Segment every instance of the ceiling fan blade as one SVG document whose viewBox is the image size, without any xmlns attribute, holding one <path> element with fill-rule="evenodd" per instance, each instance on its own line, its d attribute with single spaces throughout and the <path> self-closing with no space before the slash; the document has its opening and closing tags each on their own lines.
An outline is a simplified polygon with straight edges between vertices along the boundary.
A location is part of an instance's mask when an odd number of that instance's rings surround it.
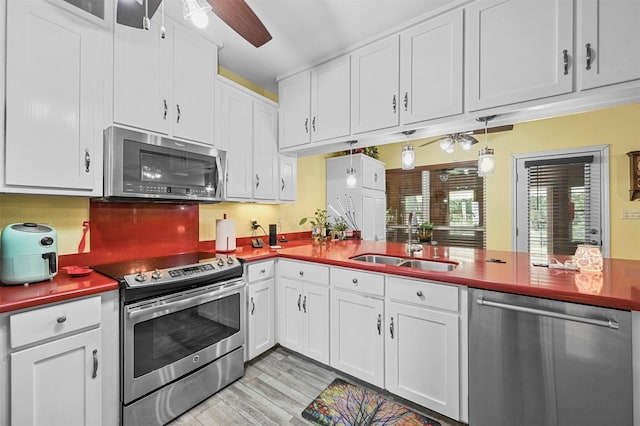
<svg viewBox="0 0 640 426">
<path fill-rule="evenodd" d="M 128 26 L 141 29 L 143 28 L 143 18 L 145 15 L 145 8 L 144 1 L 139 2 L 130 0 L 118 0 L 117 9 L 117 17 L 116 19 L 117 23 Z M 157 10 L 162 0 L 148 0 L 148 17 L 151 18 Z"/>
<path fill-rule="evenodd" d="M 489 127 L 487 130 L 487 133 L 493 133 L 513 130 L 513 125 L 504 125 L 502 126 Z M 484 128 L 480 128 L 482 129 L 477 129 L 472 131 L 471 134 L 477 135 L 478 134 L 484 134 L 485 131 Z"/>
<path fill-rule="evenodd" d="M 255 47 L 260 47 L 273 38 L 260 20 L 247 3 L 243 0 L 208 0 L 213 12 L 230 27 Z"/>
</svg>

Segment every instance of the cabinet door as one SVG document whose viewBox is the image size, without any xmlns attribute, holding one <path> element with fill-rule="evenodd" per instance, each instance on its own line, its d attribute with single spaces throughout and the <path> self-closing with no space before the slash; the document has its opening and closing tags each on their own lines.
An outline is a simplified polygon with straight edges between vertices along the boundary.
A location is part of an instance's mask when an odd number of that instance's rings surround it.
<svg viewBox="0 0 640 426">
<path fill-rule="evenodd" d="M 248 354 L 250 360 L 274 346 L 275 342 L 275 283 L 274 279 L 269 279 L 258 283 L 248 285 L 248 314 L 249 318 L 248 341 Z"/>
<path fill-rule="evenodd" d="M 5 184 L 46 188 L 87 190 L 86 195 L 101 193 L 101 187 L 96 187 L 93 194 L 96 165 L 101 163 L 102 152 L 103 103 L 105 94 L 107 31 L 105 22 L 91 14 L 66 3 L 55 5 L 47 1 L 7 1 L 6 115 Z"/>
<path fill-rule="evenodd" d="M 384 192 L 369 190 L 362 190 L 362 239 L 372 241 L 381 241 L 386 239 L 386 229 L 385 225 L 386 217 L 386 196 Z"/>
<path fill-rule="evenodd" d="M 311 141 L 319 141 L 348 135 L 350 131 L 350 56 L 344 56 L 320 66 L 311 71 Z"/>
<path fill-rule="evenodd" d="M 383 301 L 366 296 L 333 289 L 331 296 L 331 366 L 381 388 L 384 388 L 384 364 Z"/>
<path fill-rule="evenodd" d="M 252 100 L 250 96 L 221 82 L 218 86 L 221 107 L 217 113 L 220 139 L 222 146 L 227 152 L 226 196 L 231 199 L 250 199 L 252 195 L 253 178 L 252 167 L 252 155 L 248 155 L 252 149 Z"/>
<path fill-rule="evenodd" d="M 387 302 L 385 355 L 386 388 L 391 392 L 423 406 L 455 419 L 459 418 L 460 404 L 459 385 L 459 317 L 455 315 L 393 302 Z"/>
<path fill-rule="evenodd" d="M 396 126 L 399 124 L 399 114 L 400 102 L 398 98 L 399 86 L 399 36 L 393 36 L 383 40 L 364 47 L 352 53 L 351 58 L 352 73 L 351 75 L 352 105 L 351 115 L 352 133 L 359 133 Z"/>
<path fill-rule="evenodd" d="M 534 2 L 515 0 L 479 0 L 468 7 L 467 44 L 468 106 L 471 111 L 551 96 L 571 92 L 572 86 L 573 2 L 564 0 L 543 0 Z"/>
<path fill-rule="evenodd" d="M 304 72 L 279 82 L 278 89 L 280 107 L 279 136 L 279 149 L 305 144 L 310 142 L 310 129 L 311 81 L 310 72 Z"/>
<path fill-rule="evenodd" d="M 166 37 L 162 39 L 160 31 L 159 13 L 155 13 L 150 29 L 146 31 L 115 23 L 114 49 L 114 122 L 160 133 L 168 134 L 172 110 L 170 95 L 171 47 L 173 36 L 172 26 L 167 27 Z"/>
<path fill-rule="evenodd" d="M 101 354 L 101 333 L 99 328 L 67 337 L 11 354 L 11 414 L 12 424 L 19 425 L 96 425 L 101 423 L 101 387 L 102 375 L 99 362 Z"/>
<path fill-rule="evenodd" d="M 585 89 L 632 80 L 640 78 L 640 46 L 640 33 L 637 28 L 640 18 L 640 2 L 633 0 L 606 1 L 602 0 L 584 0 L 578 3 L 579 10 L 578 19 L 578 45 L 579 59 L 576 65 L 580 71 L 581 81 L 581 89 Z"/>
<path fill-rule="evenodd" d="M 401 43 L 400 61 L 401 75 L 401 122 L 406 124 L 463 113 L 462 101 L 463 75 L 463 11 L 459 10 L 452 13 L 426 21 L 401 33 L 400 37 Z"/>
<path fill-rule="evenodd" d="M 303 325 L 304 317 L 302 313 L 302 284 L 289 278 L 281 277 L 278 287 L 278 304 L 277 308 L 278 312 L 278 340 L 281 345 L 295 351 L 303 353 L 303 335 L 304 329 Z"/>
<path fill-rule="evenodd" d="M 215 100 L 214 93 L 215 81 L 217 73 L 217 47 L 195 33 L 175 24 L 173 43 L 173 85 L 172 110 L 173 136 L 209 144 L 214 144 L 214 108 Z"/>
<path fill-rule="evenodd" d="M 279 199 L 282 201 L 295 201 L 297 197 L 297 157 L 288 156 L 284 155 L 280 155 L 280 190 Z"/>
<path fill-rule="evenodd" d="M 381 191 L 385 191 L 385 164 L 365 156 L 362 156 L 362 187 Z"/>
<path fill-rule="evenodd" d="M 329 364 L 329 301 L 329 287 L 322 285 L 318 285 L 305 282 L 302 306 L 304 317 L 304 342 L 305 350 L 302 352 L 309 357 L 325 364 Z"/>
<path fill-rule="evenodd" d="M 260 200 L 276 200 L 278 195 L 278 174 L 279 166 L 277 132 L 278 113 L 275 107 L 259 101 L 253 101 L 253 198 Z M 247 155 L 246 151 L 243 155 Z"/>
</svg>

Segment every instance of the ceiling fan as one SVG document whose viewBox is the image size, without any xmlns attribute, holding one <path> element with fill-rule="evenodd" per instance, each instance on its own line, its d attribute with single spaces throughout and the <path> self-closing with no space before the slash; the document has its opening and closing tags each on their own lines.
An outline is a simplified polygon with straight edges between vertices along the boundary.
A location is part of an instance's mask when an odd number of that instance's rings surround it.
<svg viewBox="0 0 640 426">
<path fill-rule="evenodd" d="M 245 0 L 207 0 L 213 12 L 232 29 L 255 47 L 260 47 L 273 38 L 264 25 Z M 117 15 L 116 21 L 120 24 L 136 28 L 143 28 L 143 21 L 145 17 L 151 18 L 155 13 L 163 0 L 118 0 Z M 191 0 L 174 0 L 183 2 Z"/>
<path fill-rule="evenodd" d="M 467 150 L 474 144 L 478 143 L 478 140 L 471 135 L 485 134 L 485 129 L 478 129 L 471 131 L 454 133 L 424 143 L 418 146 L 421 147 L 426 146 L 434 143 L 439 142 L 443 150 L 449 152 L 453 152 L 453 146 L 458 142 L 463 149 Z M 504 125 L 502 126 L 490 127 L 486 129 L 486 133 L 494 133 L 498 132 L 509 131 L 513 129 L 513 125 Z"/>
</svg>

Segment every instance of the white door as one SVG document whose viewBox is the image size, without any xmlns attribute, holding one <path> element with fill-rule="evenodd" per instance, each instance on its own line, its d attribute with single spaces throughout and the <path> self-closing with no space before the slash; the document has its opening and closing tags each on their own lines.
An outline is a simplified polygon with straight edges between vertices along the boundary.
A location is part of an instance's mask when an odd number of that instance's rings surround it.
<svg viewBox="0 0 640 426">
<path fill-rule="evenodd" d="M 91 191 L 94 187 L 94 172 L 102 157 L 102 135 L 103 111 L 107 39 L 105 22 L 91 14 L 66 3 L 55 5 L 47 1 L 11 1 L 6 3 L 7 11 L 6 106 L 5 184 L 10 185 L 66 189 L 77 189 Z"/>
<path fill-rule="evenodd" d="M 170 115 L 173 110 L 170 97 L 171 48 L 173 36 L 173 26 L 168 26 L 166 37 L 161 37 L 159 15 L 157 12 L 152 20 L 150 31 L 146 31 L 115 23 L 114 49 L 114 122 L 160 133 L 169 134 Z"/>
<path fill-rule="evenodd" d="M 384 388 L 384 339 L 383 320 L 384 316 L 383 301 L 367 296 L 334 289 L 331 295 L 331 366 L 381 388 Z"/>
<path fill-rule="evenodd" d="M 248 313 L 249 317 L 248 342 L 248 354 L 250 360 L 274 346 L 275 342 L 275 320 L 274 316 L 275 310 L 275 283 L 274 279 L 269 279 L 256 284 L 252 284 L 248 286 Z"/>
<path fill-rule="evenodd" d="M 362 240 L 379 241 L 386 239 L 386 196 L 384 192 L 364 189 L 362 191 Z"/>
<path fill-rule="evenodd" d="M 304 325 L 305 318 L 302 313 L 302 284 L 289 278 L 281 277 L 278 286 L 278 307 L 278 340 L 281 345 L 297 352 L 304 353 L 303 349 L 304 345 L 303 341 Z"/>
<path fill-rule="evenodd" d="M 468 107 L 471 111 L 541 98 L 571 92 L 572 88 L 573 28 L 573 2 L 564 0 L 523 1 L 519 0 L 480 0 L 469 5 L 467 12 L 467 41 L 465 47 L 467 53 Z"/>
<path fill-rule="evenodd" d="M 193 32 L 175 25 L 173 43 L 173 92 L 171 110 L 173 136 L 209 144 L 214 144 L 214 107 L 215 101 L 214 90 L 217 72 L 217 47 Z"/>
<path fill-rule="evenodd" d="M 297 157 L 282 155 L 280 155 L 280 192 L 279 199 L 282 201 L 295 201 L 297 197 Z"/>
<path fill-rule="evenodd" d="M 252 100 L 250 96 L 221 82 L 218 86 L 221 107 L 217 113 L 218 121 L 216 125 L 220 127 L 218 131 L 220 141 L 227 154 L 226 197 L 233 199 L 250 199 L 252 195 L 253 178 L 251 153 L 253 133 L 252 126 Z"/>
<path fill-rule="evenodd" d="M 278 195 L 278 174 L 279 168 L 278 145 L 277 137 L 278 113 L 276 108 L 263 102 L 253 101 L 253 146 L 253 198 L 261 200 L 276 200 Z M 245 152 L 241 154 L 246 156 L 249 152 Z"/>
<path fill-rule="evenodd" d="M 640 51 L 640 32 L 637 27 L 640 20 L 640 3 L 636 0 L 619 0 L 615 1 L 597 0 L 583 0 L 578 3 L 578 46 L 579 58 L 576 65 L 580 71 L 581 81 L 581 89 L 587 89 L 631 80 L 640 78 L 640 56 L 636 53 Z"/>
<path fill-rule="evenodd" d="M 304 317 L 304 342 L 305 349 L 302 353 L 316 360 L 325 364 L 329 364 L 329 358 L 330 354 L 329 347 L 329 290 L 328 286 L 322 285 L 318 285 L 305 282 L 302 306 Z"/>
<path fill-rule="evenodd" d="M 399 115 L 400 101 L 398 97 L 399 87 L 399 36 L 392 36 L 357 50 L 351 54 L 352 78 L 351 82 L 352 104 L 351 115 L 352 133 L 359 133 L 396 126 L 399 124 Z"/>
<path fill-rule="evenodd" d="M 463 61 L 463 10 L 458 11 L 428 20 L 401 33 L 400 37 L 401 49 L 400 54 L 401 84 L 400 100 L 401 120 L 403 124 L 413 123 L 462 113 Z"/>
<path fill-rule="evenodd" d="M 391 392 L 430 409 L 455 419 L 459 418 L 460 399 L 459 394 L 459 315 L 445 313 L 393 302 L 387 302 L 385 355 L 386 388 Z"/>
<path fill-rule="evenodd" d="M 67 337 L 11 354 L 11 422 L 15 425 L 32 425 L 36 426 L 57 425 L 101 425 L 101 394 L 102 372 L 100 364 L 101 350 L 101 333 L 100 328 Z"/>
<path fill-rule="evenodd" d="M 280 109 L 279 134 L 279 149 L 305 144 L 310 142 L 311 129 L 310 116 L 311 94 L 311 81 L 310 72 L 304 72 L 279 82 L 278 89 Z"/>
<path fill-rule="evenodd" d="M 314 142 L 349 135 L 350 129 L 350 56 L 344 56 L 315 68 L 311 72 L 311 140 Z"/>
</svg>

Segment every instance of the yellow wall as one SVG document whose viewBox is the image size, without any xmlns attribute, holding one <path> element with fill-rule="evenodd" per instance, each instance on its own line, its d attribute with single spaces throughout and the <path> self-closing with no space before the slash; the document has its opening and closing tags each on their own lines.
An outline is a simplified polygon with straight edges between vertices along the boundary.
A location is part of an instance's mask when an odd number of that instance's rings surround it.
<svg viewBox="0 0 640 426">
<path fill-rule="evenodd" d="M 513 131 L 492 134 L 488 135 L 489 146 L 494 148 L 497 163 L 495 176 L 487 177 L 487 248 L 511 251 L 512 241 L 511 155 L 516 154 L 595 145 L 610 145 L 610 168 L 611 257 L 640 260 L 640 220 L 622 220 L 622 212 L 626 209 L 640 210 L 640 201 L 629 202 L 629 161 L 626 152 L 640 149 L 640 133 L 637 129 L 640 122 L 640 103 L 618 107 L 514 125 Z M 417 146 L 434 139 L 411 141 L 416 147 L 416 165 L 425 165 L 477 159 L 478 148 L 465 152 L 457 148 L 454 154 L 445 154 L 436 143 L 423 147 Z M 400 168 L 400 152 L 402 143 L 379 146 L 381 160 L 387 164 L 387 168 Z M 485 135 L 479 135 L 478 140 L 483 143 Z"/>
</svg>

